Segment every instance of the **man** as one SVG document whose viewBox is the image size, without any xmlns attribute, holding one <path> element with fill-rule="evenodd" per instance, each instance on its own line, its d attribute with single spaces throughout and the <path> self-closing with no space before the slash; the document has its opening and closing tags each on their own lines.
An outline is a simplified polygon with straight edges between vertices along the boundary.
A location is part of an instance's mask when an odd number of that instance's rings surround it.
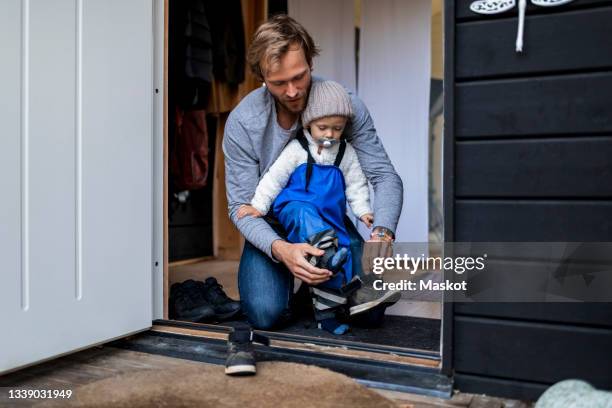
<svg viewBox="0 0 612 408">
<path fill-rule="evenodd" d="M 301 25 L 288 16 L 279 14 L 260 26 L 255 35 L 247 56 L 251 71 L 266 85 L 248 94 L 230 114 L 226 123 L 223 148 L 225 154 L 226 182 L 229 210 L 229 216 L 246 239 L 239 267 L 239 292 L 244 311 L 254 328 L 268 329 L 287 320 L 291 314 L 289 303 L 293 292 L 293 277 L 297 278 L 309 285 L 316 285 L 328 280 L 332 272 L 312 266 L 306 259 L 307 255 L 321 256 L 325 252 L 305 243 L 293 244 L 284 240 L 278 227 L 262 218 L 246 217 L 239 219 L 237 215 L 239 206 L 250 203 L 260 178 L 278 157 L 286 144 L 294 138 L 299 127 L 299 118 L 306 105 L 311 82 L 319 79 L 311 77 L 314 57 L 319 53 L 311 37 Z M 392 241 L 402 207 L 403 187 L 378 137 L 369 113 L 360 99 L 351 94 L 354 118 L 345 133 L 355 150 L 364 172 L 374 189 L 375 220 L 371 241 Z M 349 233 L 351 237 L 351 249 L 354 259 L 361 259 L 361 240 L 354 228 Z M 376 302 L 376 293 L 369 295 Z M 376 320 L 383 314 L 378 311 Z M 361 269 L 357 261 L 355 269 Z"/>
</svg>

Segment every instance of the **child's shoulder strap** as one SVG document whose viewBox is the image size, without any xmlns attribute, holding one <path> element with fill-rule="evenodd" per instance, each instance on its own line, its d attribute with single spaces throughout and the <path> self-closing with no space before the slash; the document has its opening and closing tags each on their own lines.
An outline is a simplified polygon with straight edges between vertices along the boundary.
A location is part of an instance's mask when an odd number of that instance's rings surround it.
<svg viewBox="0 0 612 408">
<path fill-rule="evenodd" d="M 346 148 L 346 142 L 343 138 L 340 142 L 339 149 L 335 159 L 334 165 L 338 168 L 343 158 Z"/>
<path fill-rule="evenodd" d="M 305 137 L 301 128 L 298 133 L 296 138 L 302 147 L 303 147 L 307 154 L 307 160 L 306 179 L 305 190 L 308 191 L 308 189 L 313 169 L 313 165 L 315 161 L 311 154 L 308 146 L 308 142 Z"/>
<path fill-rule="evenodd" d="M 297 134 L 296 139 L 300 144 L 306 152 L 308 157 L 308 163 L 315 163 L 314 159 L 311 154 L 308 146 L 308 142 L 304 134 L 302 129 L 300 129 Z"/>
</svg>

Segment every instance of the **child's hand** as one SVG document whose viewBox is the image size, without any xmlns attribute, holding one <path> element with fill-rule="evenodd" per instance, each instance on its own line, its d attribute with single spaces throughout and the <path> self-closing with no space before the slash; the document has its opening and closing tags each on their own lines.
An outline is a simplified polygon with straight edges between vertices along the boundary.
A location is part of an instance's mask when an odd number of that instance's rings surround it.
<svg viewBox="0 0 612 408">
<path fill-rule="evenodd" d="M 239 219 L 240 219 L 246 216 L 251 216 L 255 218 L 258 218 L 263 216 L 257 209 L 250 205 L 242 205 L 239 209 L 237 214 L 238 218 Z"/>
<path fill-rule="evenodd" d="M 367 213 L 360 217 L 360 220 L 369 228 L 371 228 L 373 224 L 374 218 L 373 214 L 371 213 Z"/>
</svg>

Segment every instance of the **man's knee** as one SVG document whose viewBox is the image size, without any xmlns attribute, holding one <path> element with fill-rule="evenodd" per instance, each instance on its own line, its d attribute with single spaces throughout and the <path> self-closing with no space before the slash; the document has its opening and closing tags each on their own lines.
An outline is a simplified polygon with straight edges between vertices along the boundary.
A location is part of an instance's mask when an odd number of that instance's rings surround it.
<svg viewBox="0 0 612 408">
<path fill-rule="evenodd" d="M 245 241 L 242 252 L 239 265 L 239 275 L 243 275 L 245 277 L 252 277 L 254 273 L 258 273 L 266 270 L 275 268 L 275 264 L 268 256 L 253 245 L 249 241 Z"/>
<path fill-rule="evenodd" d="M 287 320 L 289 313 L 289 309 L 285 306 L 269 304 L 262 304 L 258 305 L 252 305 L 247 309 L 250 311 L 246 314 L 251 325 L 256 329 L 267 330 L 277 326 L 283 323 Z"/>
</svg>

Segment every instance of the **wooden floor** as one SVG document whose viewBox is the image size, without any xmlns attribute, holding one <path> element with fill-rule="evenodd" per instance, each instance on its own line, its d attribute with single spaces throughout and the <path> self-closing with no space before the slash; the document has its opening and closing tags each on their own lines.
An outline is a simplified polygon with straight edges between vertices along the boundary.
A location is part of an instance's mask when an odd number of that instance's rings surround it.
<svg viewBox="0 0 612 408">
<path fill-rule="evenodd" d="M 126 373 L 140 370 L 174 368 L 181 366 L 204 364 L 202 363 L 156 355 L 125 350 L 109 347 L 99 346 L 52 360 L 0 377 L 0 407 L 13 407 L 30 406 L 34 400 L 27 401 L 14 399 L 7 401 L 8 389 L 14 388 L 72 390 L 79 386 L 88 384 L 92 382 Z"/>
<path fill-rule="evenodd" d="M 27 407 L 38 401 L 28 400 L 8 400 L 8 390 L 12 388 L 51 389 L 71 389 L 103 379 L 134 371 L 153 369 L 164 369 L 206 364 L 192 361 L 119 349 L 106 346 L 100 346 L 62 357 L 0 377 L 0 407 Z M 454 408 L 518 408 L 532 406 L 518 401 L 500 399 L 483 396 L 458 393 L 453 398 L 447 400 L 411 394 L 380 390 L 375 390 L 384 396 L 396 402 L 401 408 L 431 408 L 435 407 Z"/>
</svg>

